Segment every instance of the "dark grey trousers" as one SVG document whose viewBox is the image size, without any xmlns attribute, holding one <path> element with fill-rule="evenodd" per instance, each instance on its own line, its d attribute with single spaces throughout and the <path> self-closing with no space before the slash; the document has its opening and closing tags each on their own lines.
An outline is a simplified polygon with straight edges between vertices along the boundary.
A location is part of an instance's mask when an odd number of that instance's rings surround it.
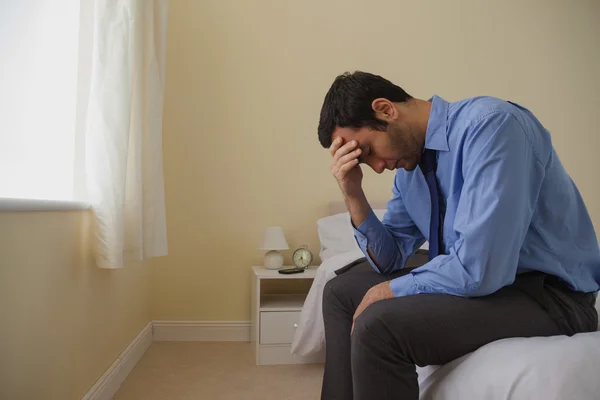
<svg viewBox="0 0 600 400">
<path fill-rule="evenodd" d="M 326 359 L 321 400 L 383 400 L 418 399 L 419 391 L 415 364 L 419 366 L 444 364 L 493 341 L 504 338 L 561 335 L 595 330 L 597 326 L 597 314 L 593 305 L 594 295 L 570 291 L 547 275 L 537 274 L 519 275 L 515 283 L 485 297 L 467 298 L 441 294 L 422 294 L 379 301 L 368 307 L 357 319 L 354 332 L 350 334 L 353 316 L 365 293 L 374 285 L 408 273 L 408 268 L 389 276 L 380 275 L 365 261 L 350 268 L 327 283 L 324 290 L 323 307 L 326 341 Z"/>
</svg>

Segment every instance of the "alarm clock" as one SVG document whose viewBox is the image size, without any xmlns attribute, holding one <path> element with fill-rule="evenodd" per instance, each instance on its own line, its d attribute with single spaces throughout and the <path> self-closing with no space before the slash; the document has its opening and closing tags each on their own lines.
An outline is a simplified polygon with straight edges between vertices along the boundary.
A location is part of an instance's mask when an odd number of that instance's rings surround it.
<svg viewBox="0 0 600 400">
<path fill-rule="evenodd" d="M 308 268 L 311 264 L 313 259 L 313 255 L 312 254 L 306 245 L 305 245 L 295 250 L 292 256 L 292 260 L 295 266 L 299 268 L 304 268 L 304 269 Z"/>
</svg>

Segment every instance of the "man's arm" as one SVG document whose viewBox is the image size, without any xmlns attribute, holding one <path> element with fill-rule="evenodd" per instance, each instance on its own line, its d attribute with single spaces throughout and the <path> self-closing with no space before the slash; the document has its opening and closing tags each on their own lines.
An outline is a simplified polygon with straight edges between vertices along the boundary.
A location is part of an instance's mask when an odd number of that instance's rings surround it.
<svg viewBox="0 0 600 400">
<path fill-rule="evenodd" d="M 392 280 L 390 287 L 395 296 L 410 295 L 420 293 L 442 293 L 472 297 L 490 294 L 514 281 L 521 247 L 524 241 L 537 201 L 545 170 L 543 163 L 538 159 L 524 130 L 514 116 L 505 112 L 494 112 L 470 126 L 463 150 L 464 157 L 463 170 L 464 182 L 453 228 L 460 237 L 449 250 L 449 255 L 440 255 L 428 263 L 406 275 Z"/>
<path fill-rule="evenodd" d="M 403 268 L 408 258 L 424 243 L 425 239 L 406 210 L 400 189 L 395 179 L 393 190 L 393 198 L 387 204 L 387 210 L 382 222 L 378 219 L 367 202 L 367 214 L 360 223 L 352 216 L 355 237 L 361 249 L 371 264 L 378 272 L 388 275 L 399 269 Z"/>
<path fill-rule="evenodd" d="M 359 197 L 345 197 L 344 199 L 348 210 L 351 217 L 351 220 L 353 227 L 357 227 L 363 223 L 372 211 L 372 209 L 366 198 L 363 192 L 363 195 Z M 368 255 L 375 268 L 379 270 L 379 266 L 374 255 L 371 250 L 372 249 L 367 248 Z M 363 248 L 363 253 L 365 250 Z"/>
<path fill-rule="evenodd" d="M 344 198 L 347 208 L 351 217 L 352 222 L 354 226 L 359 226 L 367 217 L 372 209 L 363 192 L 358 196 L 353 197 L 345 196 Z"/>
<path fill-rule="evenodd" d="M 424 242 L 424 238 L 408 214 L 404 206 L 400 192 L 395 183 L 394 188 L 394 197 L 388 204 L 388 209 L 384 219 L 384 225 L 379 221 L 373 212 L 362 189 L 362 172 L 358 159 L 362 151 L 354 140 L 344 144 L 342 138 L 336 138 L 329 150 L 332 157 L 330 168 L 343 194 L 354 226 L 356 239 L 360 247 L 374 268 L 381 273 L 388 274 L 404 266 L 407 258 Z"/>
</svg>

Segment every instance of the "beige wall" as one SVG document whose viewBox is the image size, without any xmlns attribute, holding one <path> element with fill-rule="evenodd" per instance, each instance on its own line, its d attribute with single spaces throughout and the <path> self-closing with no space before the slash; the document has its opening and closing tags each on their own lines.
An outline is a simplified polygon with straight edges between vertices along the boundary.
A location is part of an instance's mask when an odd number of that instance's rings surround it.
<svg viewBox="0 0 600 400">
<path fill-rule="evenodd" d="M 86 232 L 90 214 L 87 210 L 70 212 L 0 213 L 0 399 L 23 400 L 27 399 L 70 400 L 80 399 L 113 362 L 120 353 L 150 320 L 150 298 L 152 286 L 152 270 L 146 265 L 130 265 L 120 270 L 101 270 L 92 265 Z"/>
<path fill-rule="evenodd" d="M 261 262 L 261 252 L 255 250 L 261 230 L 268 225 L 282 225 L 291 246 L 306 244 L 318 254 L 315 219 L 325 215 L 327 202 L 341 198 L 328 170 L 329 157 L 317 142 L 316 129 L 322 98 L 335 76 L 343 71 L 359 69 L 381 74 L 422 99 L 437 93 L 449 101 L 477 95 L 498 96 L 527 105 L 551 130 L 558 153 L 583 194 L 597 227 L 600 228 L 600 191 L 597 174 L 586 160 L 595 159 L 600 143 L 600 24 L 600 3 L 594 0 L 416 1 L 378 0 L 307 0 L 301 1 L 173 0 L 170 9 L 168 38 L 164 144 L 169 244 L 169 257 L 154 261 L 155 283 L 153 310 L 155 319 L 196 320 L 249 320 L 250 265 Z M 391 192 L 392 173 L 376 176 L 372 172 L 365 175 L 365 188 L 370 199 L 387 199 Z"/>
</svg>

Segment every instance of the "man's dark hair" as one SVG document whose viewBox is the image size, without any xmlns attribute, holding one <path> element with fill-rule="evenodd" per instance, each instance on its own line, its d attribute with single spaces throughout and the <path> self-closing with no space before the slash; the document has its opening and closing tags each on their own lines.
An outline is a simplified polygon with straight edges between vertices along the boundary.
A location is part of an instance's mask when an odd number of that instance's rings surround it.
<svg viewBox="0 0 600 400">
<path fill-rule="evenodd" d="M 376 118 L 372 106 L 373 100 L 377 98 L 385 98 L 392 102 L 404 102 L 413 98 L 401 88 L 380 76 L 360 71 L 351 73 L 347 72 L 337 77 L 330 88 L 325 97 L 321 111 L 318 129 L 318 135 L 321 145 L 328 149 L 332 143 L 332 135 L 336 127 L 349 127 L 358 129 L 364 127 L 380 130 L 386 130 L 387 123 Z"/>
</svg>

